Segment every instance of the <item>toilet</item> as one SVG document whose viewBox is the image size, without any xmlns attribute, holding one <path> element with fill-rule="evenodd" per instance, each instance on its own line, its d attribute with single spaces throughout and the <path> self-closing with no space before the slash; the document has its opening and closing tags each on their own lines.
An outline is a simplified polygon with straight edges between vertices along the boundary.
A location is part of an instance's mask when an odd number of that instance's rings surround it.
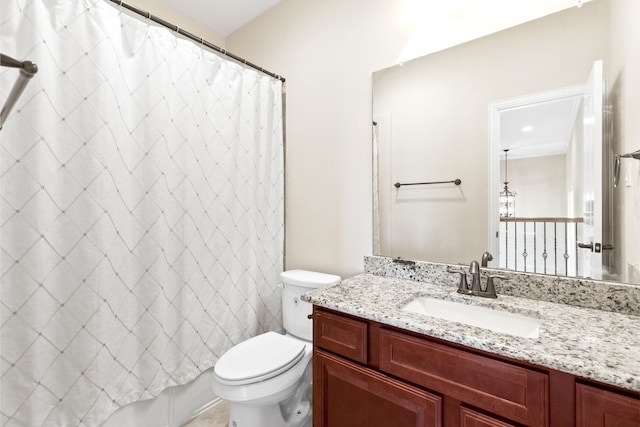
<svg viewBox="0 0 640 427">
<path fill-rule="evenodd" d="M 229 427 L 294 427 L 311 426 L 312 332 L 312 320 L 308 317 L 312 312 L 312 305 L 299 299 L 301 295 L 314 289 L 335 285 L 341 281 L 339 276 L 303 270 L 289 270 L 281 273 L 283 323 L 285 334 L 269 332 L 256 336 L 238 344 L 223 354 L 214 367 L 213 391 L 221 398 L 230 402 Z"/>
</svg>

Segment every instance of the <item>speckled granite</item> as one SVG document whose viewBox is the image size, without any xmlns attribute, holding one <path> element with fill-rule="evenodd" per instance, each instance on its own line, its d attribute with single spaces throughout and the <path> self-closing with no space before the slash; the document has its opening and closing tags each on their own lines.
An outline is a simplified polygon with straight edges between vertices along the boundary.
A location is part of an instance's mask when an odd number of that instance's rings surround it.
<svg viewBox="0 0 640 427">
<path fill-rule="evenodd" d="M 508 277 L 508 281 L 497 280 L 495 285 L 498 295 L 507 295 L 601 310 L 640 316 L 640 285 L 633 285 L 616 282 L 610 282 L 517 272 L 483 268 L 482 284 L 486 283 L 486 275 L 491 274 L 498 274 Z M 462 267 L 456 265 L 418 261 L 398 261 L 388 257 L 366 256 L 364 260 L 364 271 L 375 275 L 457 286 L 459 275 L 446 272 L 447 266 Z M 467 270 L 468 266 L 461 266 Z"/>
<path fill-rule="evenodd" d="M 455 275 L 445 273 L 445 264 L 419 263 L 405 268 L 396 263 L 391 264 L 379 257 L 366 257 L 365 266 L 368 272 L 343 280 L 339 285 L 314 291 L 303 296 L 304 300 L 313 304 L 490 352 L 640 392 L 640 316 L 619 312 L 614 303 L 609 303 L 612 294 L 615 300 L 622 298 L 618 292 L 609 293 L 606 289 L 583 290 L 584 284 L 579 283 L 571 285 L 561 284 L 549 285 L 547 280 L 534 279 L 524 286 L 523 279 L 498 289 L 500 297 L 496 300 L 458 295 Z M 524 314 L 541 320 L 539 338 L 522 338 L 426 316 L 401 311 L 401 307 L 417 296 L 427 296 Z M 579 306 L 590 303 L 587 294 L 613 309 L 607 311 Z M 552 293 L 559 303 L 532 299 L 544 292 Z M 530 295 L 524 298 L 507 295 L 507 292 Z M 436 284 L 415 280 L 432 278 Z M 632 304 L 622 304 L 630 306 L 630 312 L 639 310 Z M 600 290 L 608 295 L 601 299 Z M 401 277 L 390 277 L 393 273 Z"/>
</svg>

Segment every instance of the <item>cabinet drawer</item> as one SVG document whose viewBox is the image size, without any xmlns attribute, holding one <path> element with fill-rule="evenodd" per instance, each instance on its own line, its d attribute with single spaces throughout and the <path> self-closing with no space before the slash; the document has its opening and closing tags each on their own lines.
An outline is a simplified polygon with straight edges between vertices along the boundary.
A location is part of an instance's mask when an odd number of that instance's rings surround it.
<svg viewBox="0 0 640 427">
<path fill-rule="evenodd" d="M 542 373 L 433 342 L 381 328 L 380 335 L 380 370 L 443 394 L 448 395 L 482 409 L 511 420 L 531 426 L 548 426 L 548 412 L 545 405 L 548 400 L 548 376 Z"/>
<path fill-rule="evenodd" d="M 368 326 L 366 322 L 353 319 L 321 311 L 315 311 L 313 316 L 314 322 L 313 337 L 315 345 L 353 360 L 361 363 L 366 364 L 368 360 L 367 353 L 367 336 Z"/>
<path fill-rule="evenodd" d="M 626 396 L 587 385 L 578 383 L 576 386 L 576 426 L 581 427 L 635 427 L 640 426 L 640 399 L 636 399 Z"/>
</svg>

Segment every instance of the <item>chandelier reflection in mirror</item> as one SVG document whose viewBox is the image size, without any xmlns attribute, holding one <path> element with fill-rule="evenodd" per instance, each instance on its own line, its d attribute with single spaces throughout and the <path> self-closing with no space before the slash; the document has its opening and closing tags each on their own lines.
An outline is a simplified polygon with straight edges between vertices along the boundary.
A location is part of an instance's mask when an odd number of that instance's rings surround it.
<svg viewBox="0 0 640 427">
<path fill-rule="evenodd" d="M 504 163 L 505 165 L 504 186 L 503 191 L 500 192 L 499 197 L 499 211 L 500 217 L 514 217 L 515 215 L 516 197 L 517 193 L 509 190 L 508 183 L 508 148 L 504 150 L 505 155 L 505 159 Z"/>
</svg>

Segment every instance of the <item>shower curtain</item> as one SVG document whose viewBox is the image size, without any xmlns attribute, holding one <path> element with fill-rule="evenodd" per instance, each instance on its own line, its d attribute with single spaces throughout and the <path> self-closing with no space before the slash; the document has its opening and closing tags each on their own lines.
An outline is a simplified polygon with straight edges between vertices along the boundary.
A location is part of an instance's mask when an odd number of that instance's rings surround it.
<svg viewBox="0 0 640 427">
<path fill-rule="evenodd" d="M 15 426 L 97 426 L 121 405 L 158 395 L 165 387 L 190 381 L 213 364 L 228 347 L 260 332 L 280 328 L 279 274 L 283 265 L 284 172 L 283 167 L 282 82 L 208 51 L 165 28 L 136 17 L 105 0 L 2 0 L 0 8 L 1 52 L 15 58 L 34 61 L 40 67 L 0 132 L 0 164 L 1 286 L 0 290 L 1 424 Z M 13 68 L 0 70 L 0 105 L 4 101 L 18 74 Z"/>
</svg>

